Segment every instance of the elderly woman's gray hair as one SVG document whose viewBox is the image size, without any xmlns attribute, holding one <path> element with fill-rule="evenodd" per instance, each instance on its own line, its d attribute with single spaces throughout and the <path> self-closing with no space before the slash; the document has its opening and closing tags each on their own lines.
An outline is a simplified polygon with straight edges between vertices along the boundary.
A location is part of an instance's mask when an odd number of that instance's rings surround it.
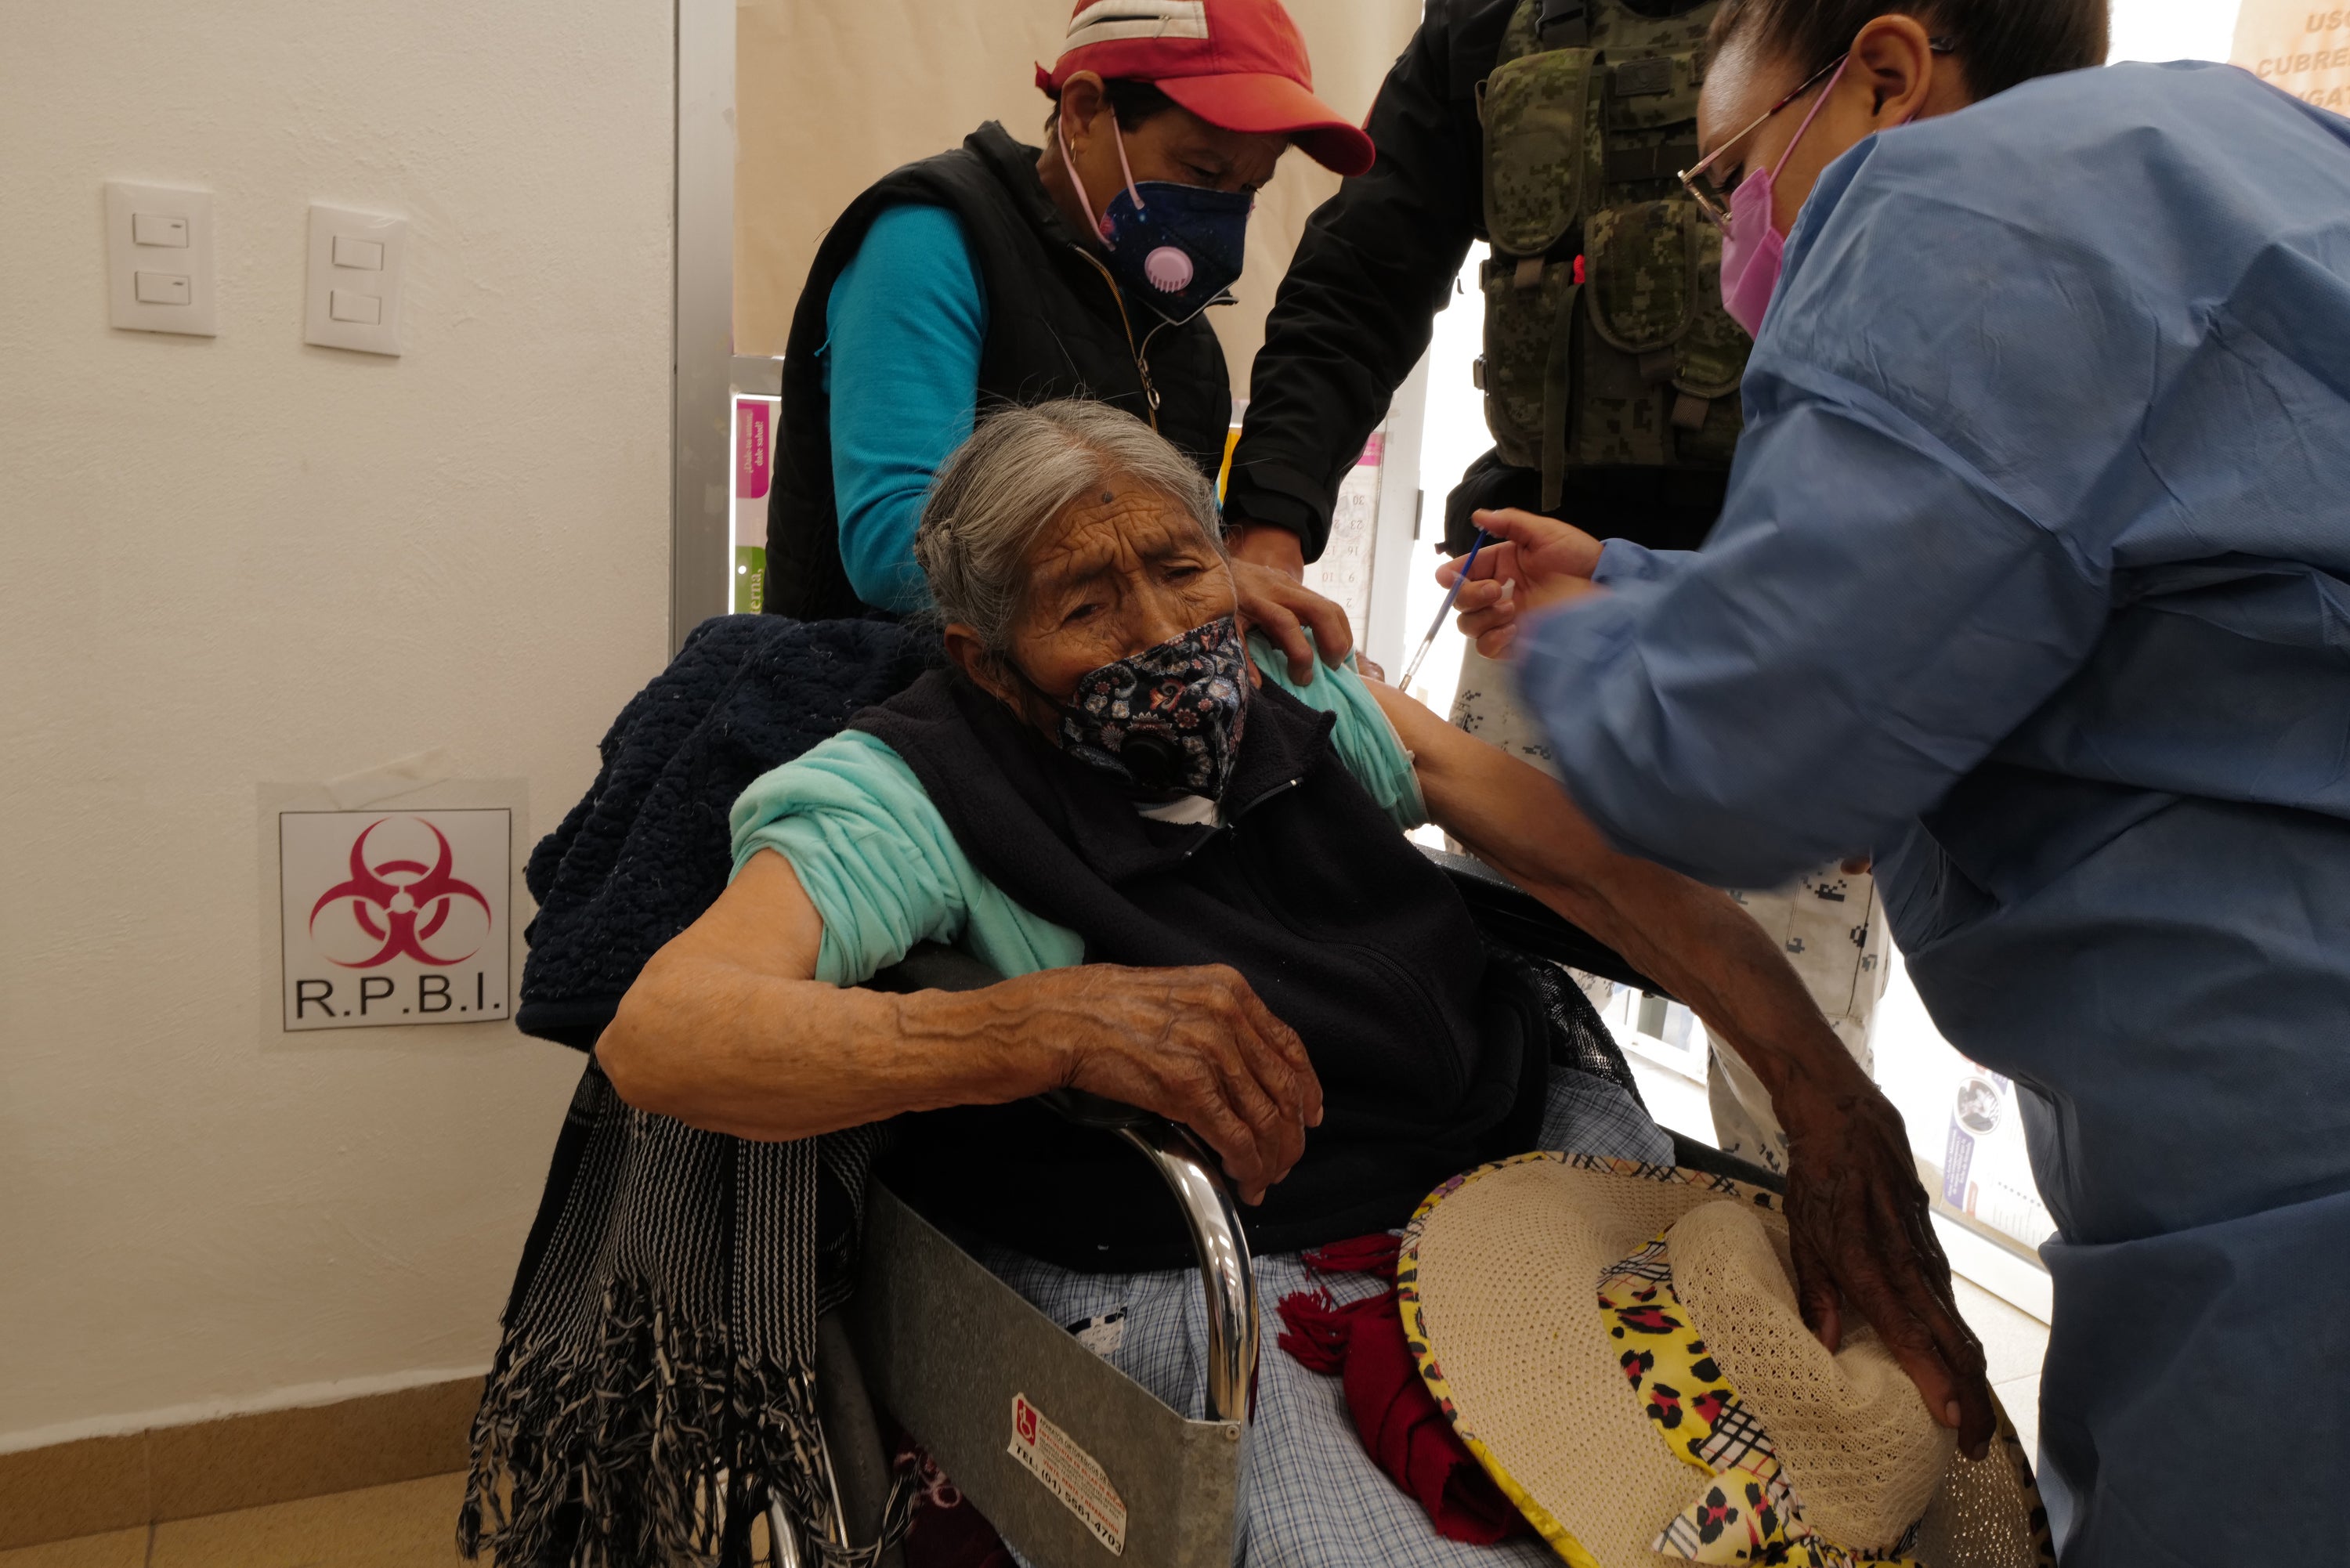
<svg viewBox="0 0 2350 1568">
<path fill-rule="evenodd" d="M 915 558 L 928 579 L 939 616 L 971 627 L 990 652 L 1003 652 L 1023 601 L 1023 562 L 1039 532 L 1068 506 L 1115 476 L 1165 495 L 1187 510 L 1219 553 L 1222 550 L 1213 483 L 1187 456 L 1138 419 L 1100 402 L 1064 400 L 988 414 L 948 461 L 932 483 L 914 542 Z"/>
</svg>

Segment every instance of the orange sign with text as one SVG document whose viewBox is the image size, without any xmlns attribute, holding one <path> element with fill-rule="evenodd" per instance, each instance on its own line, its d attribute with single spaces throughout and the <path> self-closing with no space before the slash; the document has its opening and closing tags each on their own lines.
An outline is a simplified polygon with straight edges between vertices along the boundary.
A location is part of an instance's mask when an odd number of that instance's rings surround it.
<svg viewBox="0 0 2350 1568">
<path fill-rule="evenodd" d="M 2243 0 L 2237 23 L 2230 61 L 2305 101 L 2339 113 L 2350 114 L 2350 4 L 2316 4 L 2312 0 Z"/>
</svg>

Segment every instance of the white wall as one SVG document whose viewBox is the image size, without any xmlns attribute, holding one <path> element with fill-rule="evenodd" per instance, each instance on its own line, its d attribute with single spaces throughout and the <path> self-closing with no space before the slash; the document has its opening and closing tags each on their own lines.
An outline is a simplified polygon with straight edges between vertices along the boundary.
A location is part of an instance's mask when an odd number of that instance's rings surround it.
<svg viewBox="0 0 2350 1568">
<path fill-rule="evenodd" d="M 158 1409 L 266 1407 L 323 1382 L 393 1383 L 482 1366 L 578 1057 L 497 1026 L 281 1036 L 260 1024 L 255 784 L 331 778 L 434 745 L 451 747 L 461 777 L 528 777 L 532 831 L 549 827 L 586 785 L 602 726 L 664 659 L 668 562 L 672 11 L 648 0 L 251 0 L 234 5 L 135 0 L 0 4 L 0 1449 L 134 1425 Z M 100 182 L 117 176 L 214 190 L 221 337 L 210 341 L 115 331 L 106 326 Z M 302 345 L 306 206 L 313 197 L 410 214 L 407 356 L 395 361 Z"/>
<path fill-rule="evenodd" d="M 1311 213 L 1337 192 L 1341 179 L 1294 149 L 1284 156 L 1273 182 L 1259 195 L 1249 230 L 1246 266 L 1232 288 L 1239 304 L 1207 313 L 1226 351 L 1235 397 L 1249 396 L 1253 361 L 1263 340 L 1265 321 Z M 1306 41 L 1317 95 L 1340 115 L 1359 123 L 1367 119 L 1380 86 L 1419 25 L 1422 6 L 1419 0 L 1284 0 Z"/>
<path fill-rule="evenodd" d="M 2197 59 L 2227 60 L 2239 10 L 2239 0 L 2113 0 L 2111 10 L 2112 45 L 2109 61 Z"/>
</svg>

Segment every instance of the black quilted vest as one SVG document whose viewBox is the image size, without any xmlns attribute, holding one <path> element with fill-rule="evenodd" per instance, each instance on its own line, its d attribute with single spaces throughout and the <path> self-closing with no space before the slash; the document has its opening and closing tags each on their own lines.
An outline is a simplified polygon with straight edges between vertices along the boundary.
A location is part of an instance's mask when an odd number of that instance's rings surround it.
<svg viewBox="0 0 2350 1568">
<path fill-rule="evenodd" d="M 1532 1147 L 1546 1077 L 1546 1044 L 1495 982 L 1467 906 L 1347 771 L 1327 739 L 1332 721 L 1269 685 L 1255 695 L 1220 829 L 1148 821 L 1107 776 L 1067 757 L 958 676 L 933 671 L 897 698 L 850 721 L 904 757 L 974 866 L 1023 907 L 1085 936 L 1087 961 L 1152 967 L 1229 963 L 1304 1041 L 1325 1090 L 1326 1114 L 1297 1166 L 1244 1220 L 1260 1252 L 1290 1251 L 1401 1224 L 1440 1180 L 1501 1150 Z M 1035 1103 L 935 1111 L 904 1119 L 889 1177 L 917 1205 L 991 1239 L 1069 1267 L 1095 1270 L 1171 1267 L 1191 1259 L 1169 1193 L 1140 1157 L 1107 1134 L 1072 1127 Z"/>
<path fill-rule="evenodd" d="M 1061 215 L 1035 172 L 1040 154 L 990 121 L 955 150 L 899 168 L 860 194 L 827 233 L 800 297 L 785 348 L 779 436 L 768 526 L 766 609 L 805 619 L 852 617 L 865 612 L 841 566 L 822 348 L 831 290 L 882 210 L 907 202 L 948 207 L 957 214 L 987 295 L 987 329 L 979 372 L 980 408 L 1084 396 L 1153 420 L 1157 428 L 1211 477 L 1220 470 L 1231 411 L 1228 371 L 1220 344 L 1202 314 L 1181 326 L 1167 325 L 1144 304 L 1128 302 Z"/>
</svg>

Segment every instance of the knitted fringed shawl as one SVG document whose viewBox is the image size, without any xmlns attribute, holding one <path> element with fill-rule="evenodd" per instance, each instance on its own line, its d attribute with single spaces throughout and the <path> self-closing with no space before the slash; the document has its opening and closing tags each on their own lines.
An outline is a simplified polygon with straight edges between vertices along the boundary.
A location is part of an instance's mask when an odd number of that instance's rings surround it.
<svg viewBox="0 0 2350 1568">
<path fill-rule="evenodd" d="M 581 1080 L 556 1155 L 548 1192 L 565 1195 L 516 1297 L 473 1431 L 472 1469 L 460 1523 L 460 1545 L 471 1555 L 486 1544 L 502 1563 L 603 1568 L 720 1561 L 727 1522 L 779 1501 L 810 1542 L 831 1536 L 832 1511 L 815 1417 L 815 1319 L 850 1293 L 845 1248 L 816 1257 L 818 1181 L 857 1197 L 846 1235 L 855 1235 L 866 1174 L 880 1143 L 871 1127 L 786 1143 L 758 1143 L 700 1131 L 624 1105 L 592 1062 Z M 901 1530 L 912 1494 L 902 1487 L 886 1520 L 885 1540 Z M 873 1542 L 861 1552 L 823 1551 L 830 1563 L 869 1562 Z"/>
<path fill-rule="evenodd" d="M 501 1344 L 473 1428 L 471 1473 L 458 1527 L 461 1550 L 530 1568 L 642 1568 L 676 1563 L 748 1562 L 749 1518 L 779 1504 L 823 1562 L 869 1563 L 879 1547 L 829 1548 L 835 1511 L 815 1411 L 815 1320 L 849 1295 L 867 1176 L 882 1139 L 870 1127 L 787 1143 L 754 1142 L 698 1130 L 625 1105 L 591 1059 L 576 1091 L 506 1310 Z M 775 618 L 728 617 L 698 628 L 670 668 L 628 705 L 602 743 L 603 768 L 589 793 L 533 855 L 525 877 L 538 903 L 516 1022 L 525 1030 L 588 1050 L 645 961 L 715 899 L 731 869 L 727 812 L 750 781 L 839 729 L 850 715 L 901 689 L 936 659 L 936 639 L 882 621 L 795 623 Z M 883 1542 L 901 1532 L 912 1496 L 901 1484 L 885 1510 Z"/>
</svg>

